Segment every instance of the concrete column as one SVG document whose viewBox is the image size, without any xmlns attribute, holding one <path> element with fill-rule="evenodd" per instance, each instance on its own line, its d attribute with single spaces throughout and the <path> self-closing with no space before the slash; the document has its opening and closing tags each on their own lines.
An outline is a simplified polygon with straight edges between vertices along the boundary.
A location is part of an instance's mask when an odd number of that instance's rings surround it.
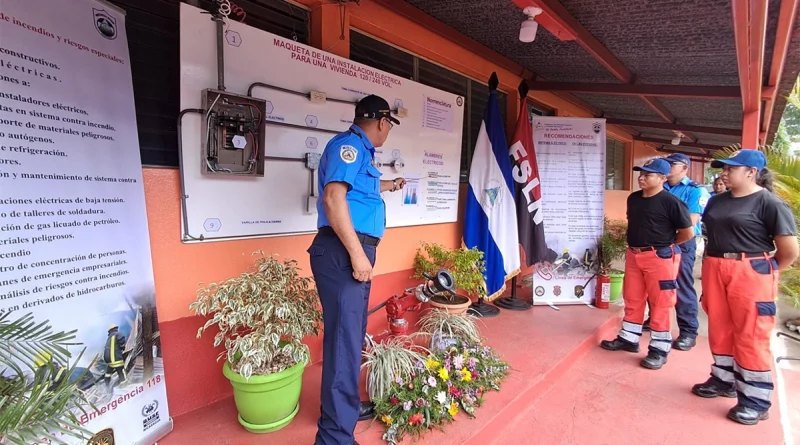
<svg viewBox="0 0 800 445">
<path fill-rule="evenodd" d="M 745 111 L 743 116 L 742 137 L 742 148 L 754 149 L 757 148 L 759 142 L 760 124 L 760 107 L 753 111 Z"/>
</svg>

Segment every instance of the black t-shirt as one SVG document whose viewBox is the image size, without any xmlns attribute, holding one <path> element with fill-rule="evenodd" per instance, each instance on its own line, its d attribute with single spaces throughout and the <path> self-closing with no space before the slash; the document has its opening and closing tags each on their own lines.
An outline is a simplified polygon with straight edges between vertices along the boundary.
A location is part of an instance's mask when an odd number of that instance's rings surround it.
<svg viewBox="0 0 800 445">
<path fill-rule="evenodd" d="M 677 230 L 692 227 L 691 217 L 688 207 L 680 199 L 666 191 L 662 191 L 650 197 L 644 197 L 642 190 L 629 194 L 627 202 L 627 216 L 628 220 L 627 239 L 629 247 L 664 247 L 672 245 L 675 240 Z"/>
<path fill-rule="evenodd" d="M 742 197 L 733 197 L 729 191 L 719 194 L 709 201 L 703 215 L 703 219 L 707 232 L 708 244 L 706 249 L 709 254 L 738 253 L 756 253 L 774 251 L 774 237 L 784 235 L 797 235 L 797 228 L 793 213 L 787 204 L 774 194 L 766 190 L 761 190 L 750 195 Z"/>
</svg>

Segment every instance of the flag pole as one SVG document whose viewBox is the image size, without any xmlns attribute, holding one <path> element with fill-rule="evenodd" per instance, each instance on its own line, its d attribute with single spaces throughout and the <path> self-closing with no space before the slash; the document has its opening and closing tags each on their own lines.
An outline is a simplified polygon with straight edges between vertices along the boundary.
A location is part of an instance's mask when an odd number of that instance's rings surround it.
<svg viewBox="0 0 800 445">
<path fill-rule="evenodd" d="M 500 311 L 496 306 L 486 303 L 483 297 L 479 295 L 478 301 L 470 305 L 470 310 L 473 315 L 483 318 L 489 318 L 499 316 Z M 495 72 L 493 72 L 488 82 L 490 92 L 496 90 L 499 85 L 499 80 Z"/>
<path fill-rule="evenodd" d="M 517 275 L 511 279 L 511 293 L 510 297 L 500 298 L 494 302 L 496 306 L 504 309 L 516 311 L 524 311 L 532 308 L 533 305 L 524 300 L 517 298 Z M 525 79 L 523 78 L 518 88 L 520 103 L 521 108 L 527 106 L 526 100 L 529 88 Z"/>
</svg>

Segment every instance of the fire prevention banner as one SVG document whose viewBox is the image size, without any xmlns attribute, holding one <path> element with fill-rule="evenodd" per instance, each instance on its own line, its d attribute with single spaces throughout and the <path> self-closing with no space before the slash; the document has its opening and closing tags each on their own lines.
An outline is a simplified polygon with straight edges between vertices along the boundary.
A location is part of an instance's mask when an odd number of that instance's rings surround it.
<svg viewBox="0 0 800 445">
<path fill-rule="evenodd" d="M 603 230 L 606 153 L 606 132 L 604 119 L 533 116 L 533 138 L 541 185 L 541 207 L 543 216 L 546 251 L 543 259 L 535 265 L 533 277 L 533 304 L 558 305 L 562 304 L 591 303 L 594 297 L 595 285 L 594 274 L 598 271 L 597 244 Z"/>
<path fill-rule="evenodd" d="M 7 313 L 9 322 L 30 313 L 36 323 L 49 323 L 56 332 L 76 330 L 78 346 L 70 348 L 74 361 L 86 349 L 79 363 L 55 363 L 61 367 L 77 366 L 78 372 L 69 376 L 97 410 L 86 407 L 87 414 L 76 411 L 84 427 L 96 435 L 89 443 L 118 444 L 151 444 L 171 430 L 161 351 L 130 64 L 124 13 L 101 1 L 3 0 L 0 4 L 0 217 L 0 312 Z M 88 441 L 60 435 L 66 443 L 84 445 Z"/>
</svg>

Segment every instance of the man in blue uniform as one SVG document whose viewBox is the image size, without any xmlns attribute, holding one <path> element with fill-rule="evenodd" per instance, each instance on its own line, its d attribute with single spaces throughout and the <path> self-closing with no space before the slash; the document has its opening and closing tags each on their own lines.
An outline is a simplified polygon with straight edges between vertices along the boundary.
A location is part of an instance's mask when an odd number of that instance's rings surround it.
<svg viewBox="0 0 800 445">
<path fill-rule="evenodd" d="M 673 343 L 673 347 L 678 350 L 687 351 L 696 345 L 696 338 L 698 334 L 698 299 L 694 286 L 694 267 L 696 252 L 696 237 L 702 235 L 700 219 L 710 197 L 709 192 L 701 185 L 691 180 L 687 176 L 689 170 L 690 160 L 688 156 L 676 152 L 665 159 L 671 164 L 671 170 L 664 185 L 665 189 L 680 199 L 688 206 L 694 229 L 695 237 L 680 245 L 681 253 L 681 263 L 677 279 L 678 285 L 678 296 L 676 306 L 676 312 L 678 324 L 680 331 L 679 336 Z M 650 330 L 649 319 L 644 326 L 645 330 Z"/>
<path fill-rule="evenodd" d="M 321 411 L 315 445 L 345 445 L 356 444 L 353 433 L 358 420 L 365 420 L 374 416 L 374 408 L 371 403 L 361 403 L 358 384 L 362 357 L 361 352 L 366 333 L 369 296 L 377 247 L 385 229 L 385 205 L 380 193 L 403 189 L 405 179 L 381 180 L 382 173 L 374 166 L 375 149 L 382 146 L 393 126 L 400 123 L 391 113 L 387 100 L 371 94 L 357 103 L 352 127 L 329 140 L 322 155 L 319 168 L 318 233 L 308 250 L 312 270 L 323 309 L 323 367 L 321 387 Z"/>
</svg>

